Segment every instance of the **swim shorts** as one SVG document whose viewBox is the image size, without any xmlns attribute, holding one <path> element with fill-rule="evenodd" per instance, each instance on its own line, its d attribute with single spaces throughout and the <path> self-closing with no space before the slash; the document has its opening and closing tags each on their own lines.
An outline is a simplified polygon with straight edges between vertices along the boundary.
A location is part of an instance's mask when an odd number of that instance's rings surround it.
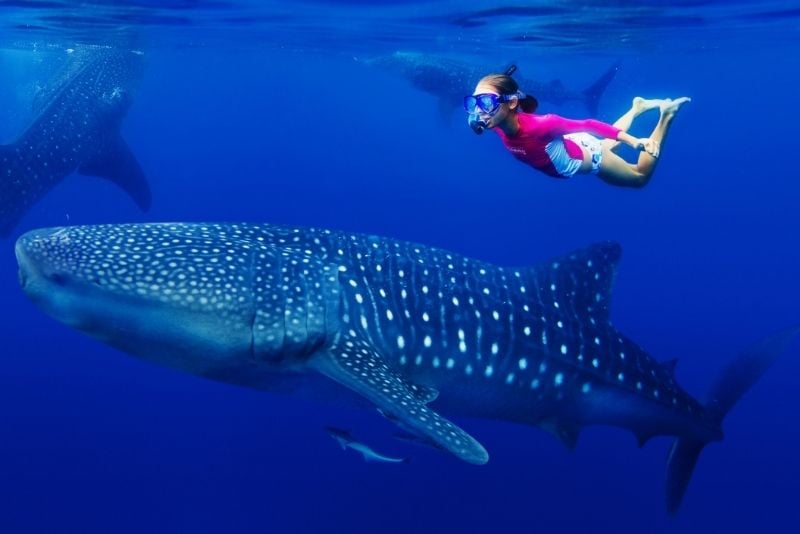
<svg viewBox="0 0 800 534">
<path fill-rule="evenodd" d="M 584 148 L 590 153 L 592 165 L 591 172 L 593 174 L 598 174 L 602 158 L 602 144 L 601 140 L 588 133 L 582 132 L 577 133 L 567 134 L 562 137 L 569 139 Z"/>
</svg>

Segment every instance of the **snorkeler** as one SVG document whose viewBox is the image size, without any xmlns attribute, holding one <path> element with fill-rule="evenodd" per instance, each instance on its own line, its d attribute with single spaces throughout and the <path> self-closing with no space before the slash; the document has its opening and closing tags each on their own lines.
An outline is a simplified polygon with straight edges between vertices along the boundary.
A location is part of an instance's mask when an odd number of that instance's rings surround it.
<svg viewBox="0 0 800 534">
<path fill-rule="evenodd" d="M 477 134 L 486 129 L 495 129 L 507 149 L 520 160 L 553 177 L 568 178 L 578 174 L 596 174 L 607 183 L 618 186 L 640 188 L 648 183 L 654 171 L 663 143 L 672 121 L 682 104 L 691 101 L 688 97 L 669 99 L 646 99 L 639 97 L 633 99 L 632 107 L 612 125 L 592 119 L 580 120 L 567 119 L 554 114 L 534 115 L 538 102 L 533 96 L 524 94 L 511 76 L 516 69 L 513 65 L 503 74 L 491 74 L 479 80 L 473 95 L 464 97 L 464 106 L 469 115 L 468 123 Z M 657 108 L 660 112 L 660 118 L 649 138 L 636 138 L 627 133 L 634 119 L 646 111 Z M 637 163 L 628 163 L 615 152 L 622 142 L 640 151 Z"/>
</svg>

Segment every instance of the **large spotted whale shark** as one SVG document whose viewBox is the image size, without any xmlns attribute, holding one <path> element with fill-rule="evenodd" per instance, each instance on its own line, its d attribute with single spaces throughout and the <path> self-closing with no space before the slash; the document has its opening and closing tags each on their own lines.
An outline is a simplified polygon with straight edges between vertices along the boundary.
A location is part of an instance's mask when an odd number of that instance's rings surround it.
<svg viewBox="0 0 800 534">
<path fill-rule="evenodd" d="M 642 442 L 655 435 L 676 436 L 668 464 L 667 499 L 669 511 L 677 510 L 697 458 L 705 444 L 722 439 L 721 421 L 731 407 L 773 362 L 800 329 L 791 327 L 766 339 L 734 361 L 711 390 L 706 404 L 694 399 L 675 382 L 672 362 L 660 363 L 615 329 L 609 318 L 609 298 L 621 247 L 605 242 L 529 268 L 504 268 L 446 251 L 397 240 L 316 229 L 244 224 L 134 224 L 70 227 L 32 231 L 19 238 L 16 247 L 21 285 L 30 298 L 55 318 L 128 353 L 211 379 L 260 389 L 368 402 L 406 431 L 468 462 L 481 465 L 489 460 L 485 447 L 444 415 L 483 417 L 541 426 L 572 447 L 582 426 L 605 423 L 630 429 Z"/>
<path fill-rule="evenodd" d="M 50 85 L 36 95 L 34 119 L 28 128 L 11 144 L 0 146 L 0 236 L 9 234 L 29 209 L 64 178 L 73 172 L 106 178 L 124 189 L 143 210 L 148 210 L 151 200 L 150 189 L 142 170 L 119 132 L 122 121 L 132 101 L 132 94 L 142 74 L 143 60 L 142 51 L 96 45 L 83 45 L 69 50 L 68 60 Z"/>
</svg>

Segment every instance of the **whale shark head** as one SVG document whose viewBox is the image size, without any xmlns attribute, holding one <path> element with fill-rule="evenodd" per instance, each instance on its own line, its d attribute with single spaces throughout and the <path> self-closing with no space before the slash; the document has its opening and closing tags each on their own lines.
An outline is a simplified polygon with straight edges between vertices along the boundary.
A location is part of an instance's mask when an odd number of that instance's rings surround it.
<svg viewBox="0 0 800 534">
<path fill-rule="evenodd" d="M 253 350 L 254 301 L 252 272 L 253 250 L 231 233 L 204 231 L 201 225 L 106 225 L 35 230 L 20 237 L 16 245 L 20 283 L 24 291 L 33 301 L 56 319 L 129 353 L 200 375 L 212 374 L 249 358 Z"/>
</svg>

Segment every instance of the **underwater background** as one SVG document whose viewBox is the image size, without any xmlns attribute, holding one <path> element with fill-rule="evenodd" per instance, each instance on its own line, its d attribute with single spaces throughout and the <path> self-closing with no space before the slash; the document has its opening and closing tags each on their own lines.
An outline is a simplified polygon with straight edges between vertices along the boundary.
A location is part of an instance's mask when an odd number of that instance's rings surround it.
<svg viewBox="0 0 800 534">
<path fill-rule="evenodd" d="M 57 225 L 149 221 L 245 221 L 314 226 L 395 237 L 451 250 L 502 265 L 530 265 L 601 240 L 618 240 L 624 249 L 611 304 L 615 326 L 661 361 L 678 358 L 677 381 L 700 398 L 718 371 L 738 352 L 766 334 L 800 321 L 800 173 L 797 161 L 800 4 L 778 1 L 585 2 L 315 1 L 286 2 L 196 1 L 71 2 L 0 0 L 0 143 L 10 143 L 32 120 L 31 102 L 77 43 L 114 44 L 123 32 L 146 56 L 146 69 L 121 131 L 152 184 L 153 208 L 143 215 L 122 191 L 100 178 L 69 176 L 29 212 L 12 236 L 0 241 L 0 532 L 790 532 L 800 524 L 800 429 L 798 425 L 800 357 L 796 344 L 761 380 L 724 421 L 726 439 L 704 450 L 677 518 L 666 517 L 663 499 L 665 461 L 671 439 L 659 436 L 640 449 L 629 432 L 607 427 L 587 427 L 573 452 L 537 428 L 480 420 L 456 420 L 490 450 L 491 462 L 481 467 L 391 438 L 393 425 L 372 411 L 358 411 L 215 383 L 128 357 L 47 317 L 29 302 L 18 286 L 13 240 L 27 229 Z M 493 133 L 474 136 L 457 101 L 443 114 L 436 98 L 368 60 L 402 50 L 502 68 L 514 61 L 523 77 L 581 91 L 617 62 L 619 71 L 601 98 L 597 118 L 612 123 L 635 97 L 692 96 L 675 120 L 653 180 L 643 191 L 614 188 L 589 175 L 554 181 L 511 158 Z M 381 452 L 414 456 L 409 465 L 368 464 L 352 451 L 342 451 L 323 429 L 327 424 L 347 428 Z M 542 98 L 540 110 L 585 119 L 589 111 L 577 101 L 558 105 Z M 655 123 L 655 114 L 636 121 L 632 134 L 645 137 Z M 462 92 L 469 95 L 477 80 L 466 80 Z"/>
</svg>

